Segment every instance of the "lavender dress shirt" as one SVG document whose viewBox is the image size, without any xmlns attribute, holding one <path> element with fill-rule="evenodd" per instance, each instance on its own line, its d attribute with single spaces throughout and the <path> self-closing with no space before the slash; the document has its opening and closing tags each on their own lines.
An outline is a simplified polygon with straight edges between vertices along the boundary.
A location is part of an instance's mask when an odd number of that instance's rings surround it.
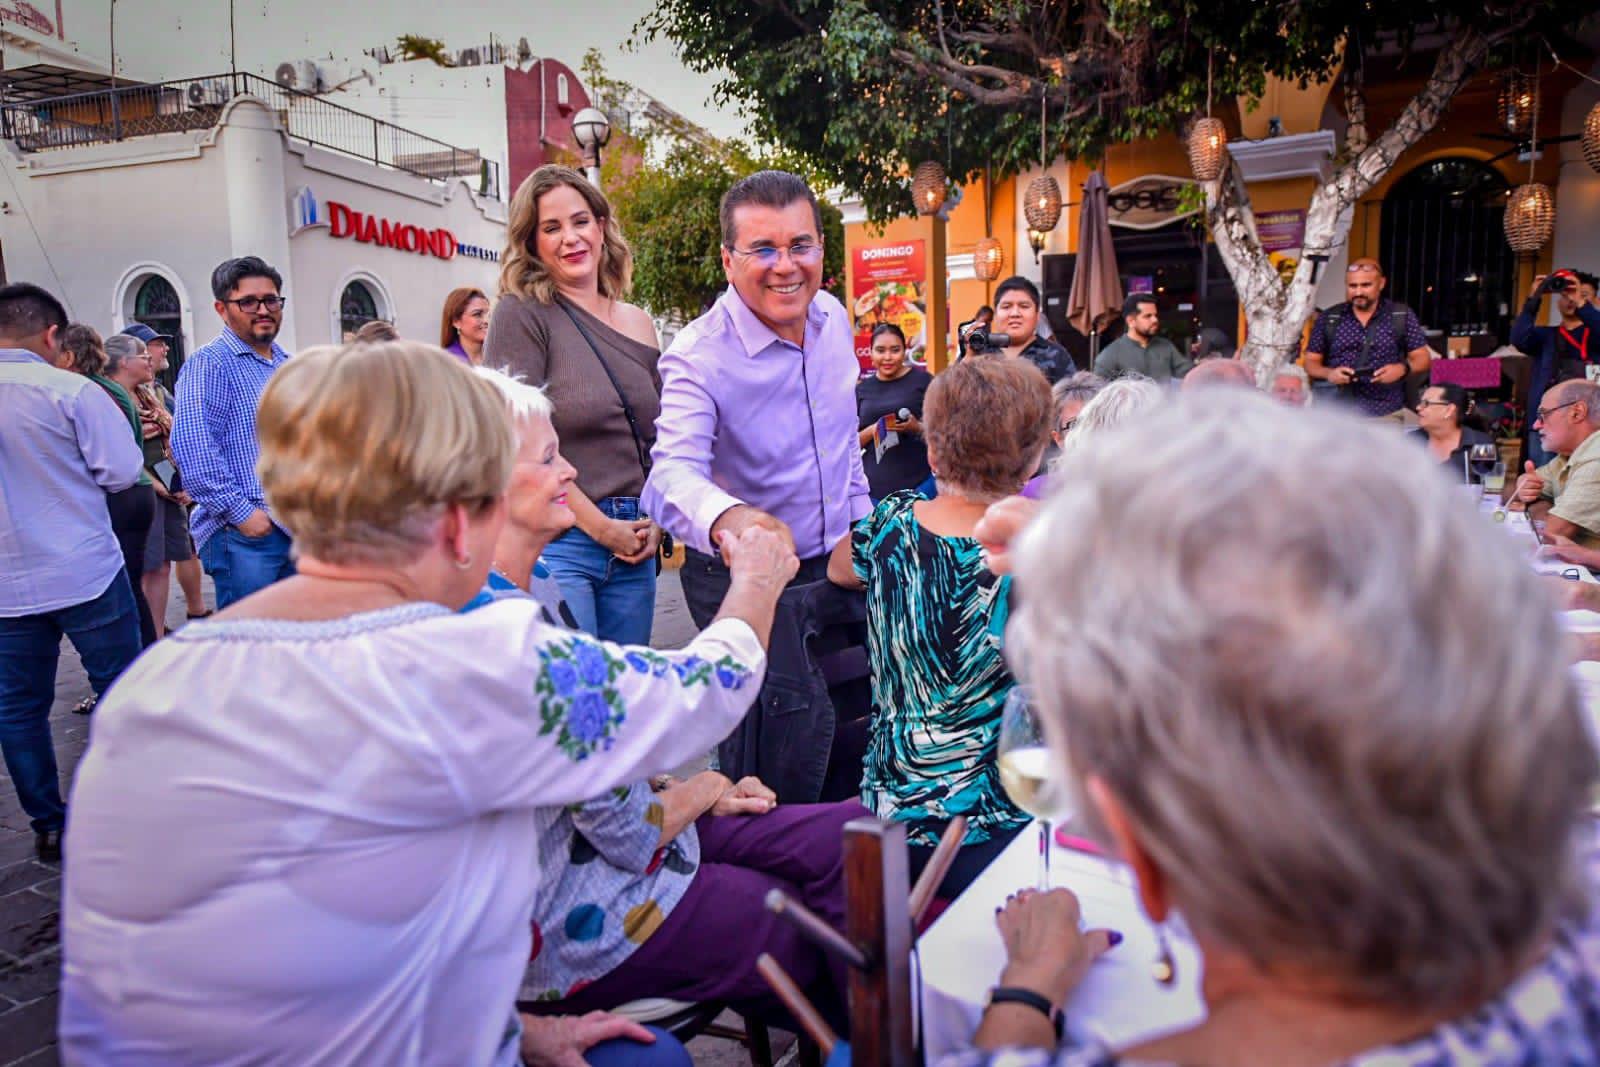
<svg viewBox="0 0 1600 1067">
<path fill-rule="evenodd" d="M 710 554 L 710 527 L 724 511 L 742 502 L 769 513 L 789 525 L 802 560 L 827 554 L 871 508 L 857 436 L 855 386 L 859 375 L 848 313 L 832 295 L 818 292 L 808 311 L 803 348 L 781 339 L 754 315 L 731 286 L 706 313 L 683 329 L 660 358 L 661 406 L 651 472 L 641 496 L 641 508 L 686 545 Z"/>
</svg>

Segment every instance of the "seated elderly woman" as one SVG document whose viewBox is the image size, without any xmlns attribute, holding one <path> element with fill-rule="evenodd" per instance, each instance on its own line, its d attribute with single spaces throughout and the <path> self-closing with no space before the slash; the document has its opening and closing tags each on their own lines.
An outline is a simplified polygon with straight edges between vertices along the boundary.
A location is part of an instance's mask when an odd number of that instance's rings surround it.
<svg viewBox="0 0 1600 1067">
<path fill-rule="evenodd" d="M 75 786 L 66 842 L 73 868 L 63 893 L 62 1058 L 84 1064 L 259 1062 L 512 1065 L 520 1058 L 515 993 L 532 944 L 528 924 L 543 866 L 566 858 L 541 856 L 535 812 L 594 796 L 700 755 L 739 722 L 757 690 L 776 596 L 798 564 L 775 537 L 743 535 L 727 545 L 735 580 L 718 619 L 679 654 L 618 647 L 548 626 L 532 602 L 510 600 L 458 615 L 483 585 L 506 514 L 505 494 L 517 449 L 503 397 L 458 361 L 427 345 L 382 343 L 305 351 L 276 374 L 259 401 L 259 472 L 275 517 L 294 535 L 299 573 L 159 642 L 107 694 Z M 584 1027 L 534 1023 L 522 1039 L 525 1058 L 570 1061 Z"/>
<path fill-rule="evenodd" d="M 1239 390 L 1200 394 L 1091 442 L 1010 552 L 1021 600 L 1007 650 L 1026 670 L 1063 773 L 1096 833 L 1129 863 L 1144 912 L 1158 925 L 1179 915 L 1203 954 L 1206 1019 L 1190 1030 L 1127 1049 L 1058 1037 L 1045 1013 L 1015 1002 L 991 1005 L 970 1049 L 951 1062 L 1092 1067 L 1113 1064 L 1424 1064 L 1450 1067 L 1596 1063 L 1600 1046 L 1600 914 L 1593 911 L 1600 865 L 1589 807 L 1600 774 L 1551 600 L 1513 546 L 1453 499 L 1455 492 L 1414 445 L 1344 415 L 1288 410 Z M 1022 896 L 996 918 L 1010 950 L 1001 984 L 1029 989 L 1057 1008 L 1109 941 L 1105 931 L 1078 934 L 1076 901 L 1063 890 Z"/>
<path fill-rule="evenodd" d="M 1465 460 L 1471 447 L 1478 444 L 1492 444 L 1495 439 L 1489 434 L 1462 423 L 1469 406 L 1466 392 L 1459 384 L 1447 383 L 1430 386 L 1424 390 L 1417 406 L 1419 428 L 1408 432 L 1408 436 L 1424 445 L 1433 459 L 1447 476 L 1462 482 L 1468 480 Z"/>
<path fill-rule="evenodd" d="M 999 726 L 1004 702 L 1015 682 L 999 651 L 1009 605 L 1009 580 L 995 578 L 986 570 L 972 527 L 992 502 L 1018 491 L 1037 464 L 1049 432 L 1052 399 L 1046 378 L 1028 361 L 979 356 L 964 360 L 934 378 L 925 399 L 924 419 L 931 466 L 938 481 L 938 498 L 925 501 L 910 493 L 891 494 L 832 552 L 827 575 L 836 585 L 867 590 L 873 717 L 861 788 L 862 801 L 879 816 L 906 822 L 913 874 L 925 864 L 949 820 L 963 814 L 969 819 L 964 845 L 941 888 L 950 897 L 970 882 L 1029 820 L 1003 793 L 996 763 Z"/>
<path fill-rule="evenodd" d="M 1050 464 L 1050 471 L 1034 478 L 1025 486 L 1021 497 L 1032 500 L 1043 499 L 1057 470 L 1068 461 L 1068 457 L 1095 434 L 1132 418 L 1159 405 L 1169 394 L 1167 389 L 1153 380 L 1137 375 L 1127 375 L 1098 388 L 1089 400 L 1082 404 L 1072 420 L 1063 420 L 1052 435 L 1059 449 Z"/>
<path fill-rule="evenodd" d="M 533 950 L 523 981 L 522 1000 L 541 1013 L 608 1009 L 642 997 L 735 1002 L 767 1000 L 771 991 L 754 966 L 759 954 L 769 953 L 836 1018 L 842 1013 L 845 972 L 788 922 L 765 907 L 766 893 L 777 888 L 842 929 L 844 924 L 842 869 L 843 825 L 868 813 L 858 803 L 778 805 L 775 795 L 753 776 L 734 783 L 714 770 L 683 779 L 640 780 L 582 804 L 541 808 L 536 814 L 540 856 L 569 859 L 547 871 L 533 913 Z M 496 544 L 488 588 L 468 607 L 512 597 L 534 597 L 550 617 L 576 630 L 553 578 L 537 563 L 540 551 L 576 521 L 566 499 L 576 471 L 561 455 L 548 400 L 541 390 L 481 367 L 477 373 L 497 386 L 509 404 L 519 441 L 508 493 L 508 520 Z M 659 674 L 671 666 L 665 657 L 641 649 L 627 652 L 630 665 Z M 681 660 L 679 670 L 722 670 Z"/>
<path fill-rule="evenodd" d="M 1106 380 L 1091 372 L 1079 371 L 1055 383 L 1051 390 L 1054 409 L 1053 423 L 1050 435 L 1052 449 L 1059 451 L 1067 434 L 1073 429 L 1075 422 L 1085 407 L 1107 384 Z M 1054 457 L 1052 451 L 1047 450 L 1040 472 L 1026 483 L 1021 495 L 1036 499 L 1045 491 L 1048 476 L 1043 468 L 1048 467 Z"/>
</svg>

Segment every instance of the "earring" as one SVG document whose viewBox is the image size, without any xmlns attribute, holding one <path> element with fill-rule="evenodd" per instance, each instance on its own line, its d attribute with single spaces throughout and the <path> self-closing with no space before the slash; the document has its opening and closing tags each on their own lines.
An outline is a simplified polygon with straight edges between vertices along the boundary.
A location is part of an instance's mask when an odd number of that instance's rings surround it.
<svg viewBox="0 0 1600 1067">
<path fill-rule="evenodd" d="M 464 559 L 457 559 L 453 560 L 455 566 L 459 569 L 466 570 L 471 568 L 473 561 L 470 551 Z"/>
<path fill-rule="evenodd" d="M 1165 924 L 1156 925 L 1156 934 L 1158 945 L 1158 955 L 1151 967 L 1152 976 L 1159 985 L 1170 987 L 1177 981 L 1175 961 L 1168 939 Z"/>
</svg>

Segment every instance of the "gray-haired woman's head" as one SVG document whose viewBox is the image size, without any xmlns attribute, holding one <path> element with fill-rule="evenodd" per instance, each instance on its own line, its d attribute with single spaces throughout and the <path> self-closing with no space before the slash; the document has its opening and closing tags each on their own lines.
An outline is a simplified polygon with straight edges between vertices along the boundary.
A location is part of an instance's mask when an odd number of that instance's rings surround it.
<svg viewBox="0 0 1600 1067">
<path fill-rule="evenodd" d="M 1057 470 L 1067 457 L 1083 446 L 1094 435 L 1159 406 L 1168 394 L 1160 385 L 1143 376 L 1129 375 L 1108 383 L 1098 390 L 1078 414 L 1069 432 L 1063 435 L 1058 455 L 1052 466 L 1052 471 Z"/>
<path fill-rule="evenodd" d="M 1327 995 L 1408 1010 L 1458 1010 L 1510 982 L 1577 894 L 1577 845 L 1598 766 L 1566 661 L 1565 638 L 1549 600 L 1512 544 L 1464 504 L 1418 448 L 1348 415 L 1284 408 L 1245 390 L 1204 390 L 1084 442 L 1015 552 L 1019 607 L 1007 650 L 1045 713 L 1075 782 L 1111 799 L 1207 952 L 1248 960 L 1261 972 L 1323 982 Z"/>
<path fill-rule="evenodd" d="M 109 377 L 115 377 L 120 373 L 127 359 L 143 356 L 147 350 L 145 342 L 126 334 L 118 333 L 104 339 L 103 348 L 107 361 L 104 373 Z"/>
</svg>

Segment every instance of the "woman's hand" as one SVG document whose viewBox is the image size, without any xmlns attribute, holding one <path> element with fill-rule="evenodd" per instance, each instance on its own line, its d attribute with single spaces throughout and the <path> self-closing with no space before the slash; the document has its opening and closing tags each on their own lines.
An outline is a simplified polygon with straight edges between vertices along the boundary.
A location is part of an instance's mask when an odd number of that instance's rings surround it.
<svg viewBox="0 0 1600 1067">
<path fill-rule="evenodd" d="M 716 816 L 737 815 L 758 815 L 767 813 L 777 806 L 776 793 L 754 776 L 746 776 L 736 783 L 730 783 L 711 808 L 711 814 Z"/>
<path fill-rule="evenodd" d="M 750 525 L 737 534 L 723 533 L 719 547 L 731 573 L 731 585 L 758 588 L 777 596 L 798 571 L 799 561 L 794 550 L 792 536 L 786 537 L 765 525 Z"/>
<path fill-rule="evenodd" d="M 595 1011 L 581 1016 L 521 1016 L 523 1031 L 520 1048 L 522 1062 L 533 1067 L 586 1067 L 583 1052 L 601 1042 L 617 1037 L 653 1045 L 656 1036 L 641 1025 L 625 1018 L 600 1011 Z"/>
<path fill-rule="evenodd" d="M 634 534 L 640 541 L 638 549 L 633 554 L 616 553 L 619 560 L 626 564 L 632 565 L 640 563 L 653 557 L 659 549 L 661 538 L 661 528 L 650 519 L 646 518 L 626 523 L 631 527 Z"/>
<path fill-rule="evenodd" d="M 1079 932 L 1080 908 L 1077 897 L 1065 888 L 1042 892 L 1027 888 L 1008 898 L 1006 905 L 997 910 L 996 922 L 1006 949 L 1008 963 L 997 984 L 1025 988 L 1047 997 L 1058 1010 L 1086 973 L 1091 963 L 1122 937 L 1105 929 Z"/>
<path fill-rule="evenodd" d="M 600 527 L 594 539 L 616 556 L 625 560 L 638 555 L 642 551 L 643 539 L 639 526 L 649 520 L 637 520 L 633 521 L 607 518 Z"/>
<path fill-rule="evenodd" d="M 1011 564 L 1009 551 L 1016 538 L 1039 512 L 1039 502 L 1020 496 L 1011 496 L 990 506 L 974 528 L 974 535 L 984 549 L 986 565 L 996 575 L 1010 574 Z"/>
<path fill-rule="evenodd" d="M 908 420 L 902 421 L 892 416 L 888 419 L 887 428 L 895 432 L 919 435 L 923 432 L 923 424 L 919 418 L 913 415 Z"/>
</svg>

